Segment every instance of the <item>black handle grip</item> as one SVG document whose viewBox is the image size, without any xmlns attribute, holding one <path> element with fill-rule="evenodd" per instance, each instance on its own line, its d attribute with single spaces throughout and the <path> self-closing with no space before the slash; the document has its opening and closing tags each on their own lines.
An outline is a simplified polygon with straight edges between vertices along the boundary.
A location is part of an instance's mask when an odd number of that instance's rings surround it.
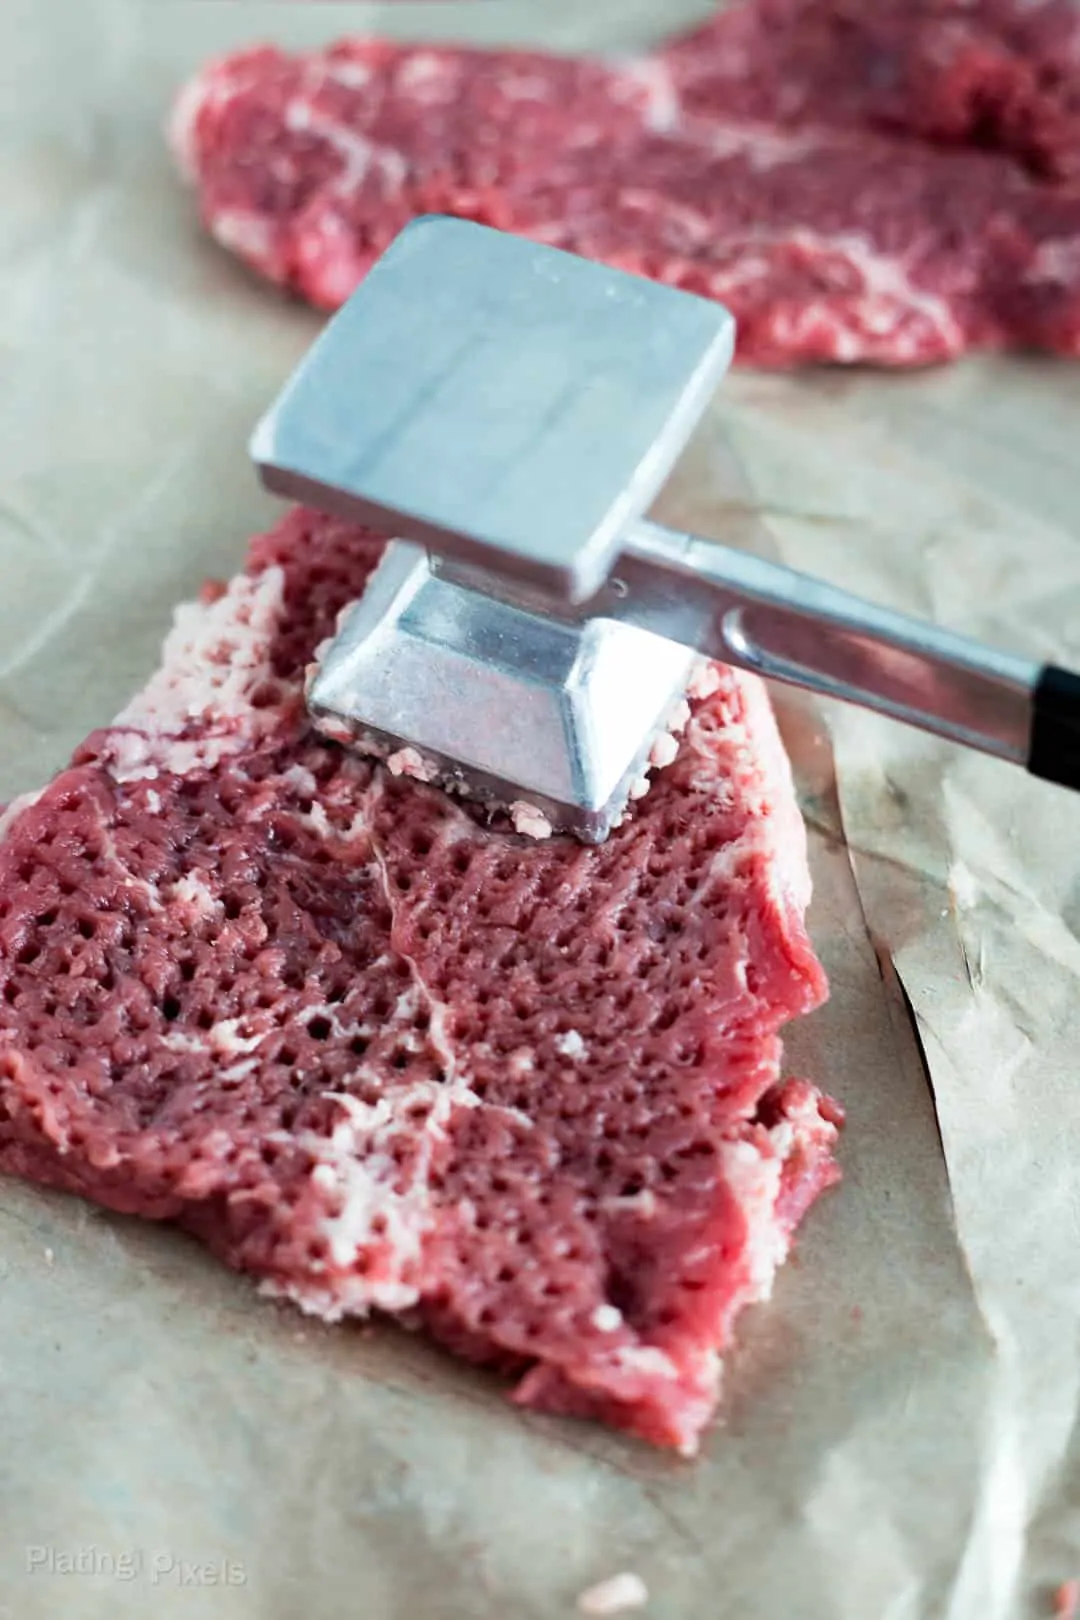
<svg viewBox="0 0 1080 1620">
<path fill-rule="evenodd" d="M 1033 696 L 1033 713 L 1028 770 L 1034 776 L 1080 790 L 1080 675 L 1048 664 L 1043 670 Z"/>
</svg>

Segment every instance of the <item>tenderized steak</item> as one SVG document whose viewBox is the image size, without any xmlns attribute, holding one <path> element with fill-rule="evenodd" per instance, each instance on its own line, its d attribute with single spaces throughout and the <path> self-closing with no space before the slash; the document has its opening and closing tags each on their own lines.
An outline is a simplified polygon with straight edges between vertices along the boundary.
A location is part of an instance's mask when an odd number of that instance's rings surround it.
<svg viewBox="0 0 1080 1620">
<path fill-rule="evenodd" d="M 675 76 L 680 103 L 688 116 L 766 118 L 792 130 L 814 125 L 846 130 L 871 129 L 1004 152 L 1041 179 L 1080 177 L 1080 11 L 1073 0 L 759 0 L 723 13 L 674 43 L 664 55 Z"/>
<path fill-rule="evenodd" d="M 212 62 L 183 93 L 172 120 L 172 142 L 211 232 L 261 273 L 326 309 L 342 303 L 407 219 L 428 211 L 463 215 L 675 284 L 727 303 L 739 321 L 741 359 L 774 367 L 815 360 L 915 365 L 950 359 L 971 348 L 1030 347 L 1080 355 L 1080 12 L 1064 0 L 755 0 L 730 9 L 654 56 L 619 62 L 572 62 L 536 53 L 427 48 L 353 39 L 301 57 L 262 47 Z"/>
<path fill-rule="evenodd" d="M 10 807 L 0 839 L 0 1167 L 128 1212 L 177 1221 L 267 1288 L 330 1320 L 376 1308 L 418 1320 L 455 1351 L 517 1375 L 515 1399 L 536 1408 L 594 1415 L 657 1442 L 691 1451 L 717 1400 L 720 1360 L 740 1308 L 765 1296 L 807 1206 L 832 1180 L 839 1110 L 804 1081 L 780 1079 L 780 1026 L 822 1002 L 826 985 L 803 925 L 810 887 L 803 827 L 769 704 L 758 682 L 718 667 L 716 691 L 697 701 L 677 758 L 603 848 L 557 838 L 541 845 L 480 823 L 472 810 L 318 739 L 303 718 L 302 672 L 344 605 L 359 595 L 383 542 L 364 531 L 298 509 L 251 545 L 246 572 L 179 611 L 160 670 L 111 727 L 93 734 L 49 788 Z"/>
</svg>

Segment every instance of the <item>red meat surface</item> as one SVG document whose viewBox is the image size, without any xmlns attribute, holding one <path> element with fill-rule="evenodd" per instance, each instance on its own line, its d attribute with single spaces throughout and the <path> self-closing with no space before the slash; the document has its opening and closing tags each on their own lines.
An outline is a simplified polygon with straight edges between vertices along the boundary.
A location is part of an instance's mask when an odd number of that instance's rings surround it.
<svg viewBox="0 0 1080 1620">
<path fill-rule="evenodd" d="M 849 131 L 868 129 L 913 136 L 935 144 L 959 144 L 1006 154 L 1040 178 L 1057 180 L 1080 177 L 1080 11 L 1072 0 L 760 0 L 723 13 L 674 43 L 664 55 L 674 74 L 680 104 L 688 116 L 765 118 L 787 128 L 826 127 Z"/>
<path fill-rule="evenodd" d="M 172 119 L 172 142 L 211 232 L 257 271 L 328 310 L 343 302 L 404 222 L 422 212 L 459 214 L 718 298 L 739 320 L 740 359 L 773 367 L 818 360 L 913 366 L 950 359 L 972 348 L 1031 348 L 1080 355 L 1080 12 L 1064 0 L 751 0 L 649 57 L 617 62 L 570 61 L 537 53 L 420 47 L 357 39 L 297 57 L 266 46 L 212 62 L 182 94 Z"/>
<path fill-rule="evenodd" d="M 822 1002 L 826 986 L 803 924 L 810 889 L 803 827 L 768 701 L 757 681 L 718 667 L 714 692 L 697 700 L 677 757 L 604 847 L 524 840 L 431 788 L 389 773 L 315 735 L 303 717 L 302 673 L 343 607 L 360 593 L 383 542 L 363 530 L 298 509 L 251 545 L 246 572 L 178 612 L 159 672 L 111 726 L 92 735 L 50 787 L 11 806 L 0 825 L 0 1169 L 81 1194 L 113 1209 L 178 1222 L 270 1291 L 330 1320 L 380 1309 L 420 1322 L 456 1352 L 515 1375 L 515 1399 L 537 1408 L 590 1415 L 690 1452 L 716 1403 L 721 1359 L 741 1307 L 764 1297 L 808 1204 L 832 1181 L 839 1110 L 805 1081 L 782 1079 L 780 1027 Z"/>
</svg>

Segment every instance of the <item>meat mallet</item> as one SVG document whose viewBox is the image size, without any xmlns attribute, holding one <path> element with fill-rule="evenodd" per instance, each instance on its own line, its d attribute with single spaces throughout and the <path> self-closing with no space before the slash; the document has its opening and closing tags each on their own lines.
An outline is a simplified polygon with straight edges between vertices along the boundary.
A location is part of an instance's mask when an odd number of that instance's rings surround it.
<svg viewBox="0 0 1080 1620">
<path fill-rule="evenodd" d="M 250 451 L 267 488 L 393 535 L 361 601 L 346 615 L 307 689 L 310 713 L 320 730 L 493 808 L 524 807 L 534 828 L 570 831 L 589 843 L 604 841 L 686 714 L 683 701 L 705 659 L 717 659 L 770 678 L 875 710 L 1070 787 L 1080 786 L 1080 676 L 981 644 L 868 602 L 754 554 L 744 546 L 749 507 L 733 507 L 732 530 L 715 540 L 671 531 L 644 516 L 731 365 L 736 323 L 720 304 L 474 223 L 424 216 L 405 228 L 319 337 L 254 433 Z"/>
</svg>

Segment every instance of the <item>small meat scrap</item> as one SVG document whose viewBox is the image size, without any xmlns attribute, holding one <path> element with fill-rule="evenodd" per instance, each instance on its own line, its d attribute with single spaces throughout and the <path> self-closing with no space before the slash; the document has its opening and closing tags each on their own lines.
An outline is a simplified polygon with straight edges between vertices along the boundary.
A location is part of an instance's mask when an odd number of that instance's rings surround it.
<svg viewBox="0 0 1080 1620">
<path fill-rule="evenodd" d="M 525 801 L 514 801 L 508 809 L 513 828 L 521 835 L 536 840 L 544 840 L 552 836 L 553 828 L 547 817 L 536 807 Z"/>
<path fill-rule="evenodd" d="M 622 1572 L 592 1586 L 581 1594 L 577 1601 L 577 1607 L 582 1614 L 592 1617 L 602 1617 L 615 1616 L 645 1607 L 648 1600 L 648 1589 L 640 1576 L 632 1572 Z"/>
<path fill-rule="evenodd" d="M 360 597 L 384 540 L 351 525 L 298 509 L 250 545 L 246 569 L 223 590 L 178 611 L 159 670 L 113 724 L 93 734 L 48 788 L 13 805 L 0 838 L 0 1168 L 125 1212 L 178 1223 L 269 1292 L 324 1320 L 403 1312 L 458 1354 L 513 1376 L 518 1403 L 600 1420 L 691 1453 L 714 1409 L 738 1313 L 767 1294 L 807 1208 L 833 1180 L 839 1109 L 807 1082 L 782 1075 L 781 1027 L 822 1003 L 827 985 L 803 925 L 811 881 L 789 766 L 762 686 L 721 666 L 696 699 L 676 755 L 605 845 L 588 849 L 563 836 L 528 843 L 412 774 L 394 772 L 315 732 L 304 710 L 304 672 L 344 606 Z"/>
<path fill-rule="evenodd" d="M 428 47 L 354 38 L 302 56 L 263 46 L 213 61 L 182 91 L 171 122 L 172 145 L 212 235 L 262 275 L 326 309 L 340 305 L 407 221 L 422 213 L 453 213 L 719 299 L 737 316 L 740 359 L 773 368 L 818 361 L 914 366 L 950 360 L 971 349 L 1033 348 L 1080 356 L 1080 8 L 1062 0 L 745 0 L 649 56 L 595 62 L 527 52 Z"/>
<path fill-rule="evenodd" d="M 1075 1620 L 1080 1609 L 1080 1579 L 1070 1579 L 1060 1585 L 1054 1595 L 1054 1615 L 1057 1620 Z"/>
</svg>

